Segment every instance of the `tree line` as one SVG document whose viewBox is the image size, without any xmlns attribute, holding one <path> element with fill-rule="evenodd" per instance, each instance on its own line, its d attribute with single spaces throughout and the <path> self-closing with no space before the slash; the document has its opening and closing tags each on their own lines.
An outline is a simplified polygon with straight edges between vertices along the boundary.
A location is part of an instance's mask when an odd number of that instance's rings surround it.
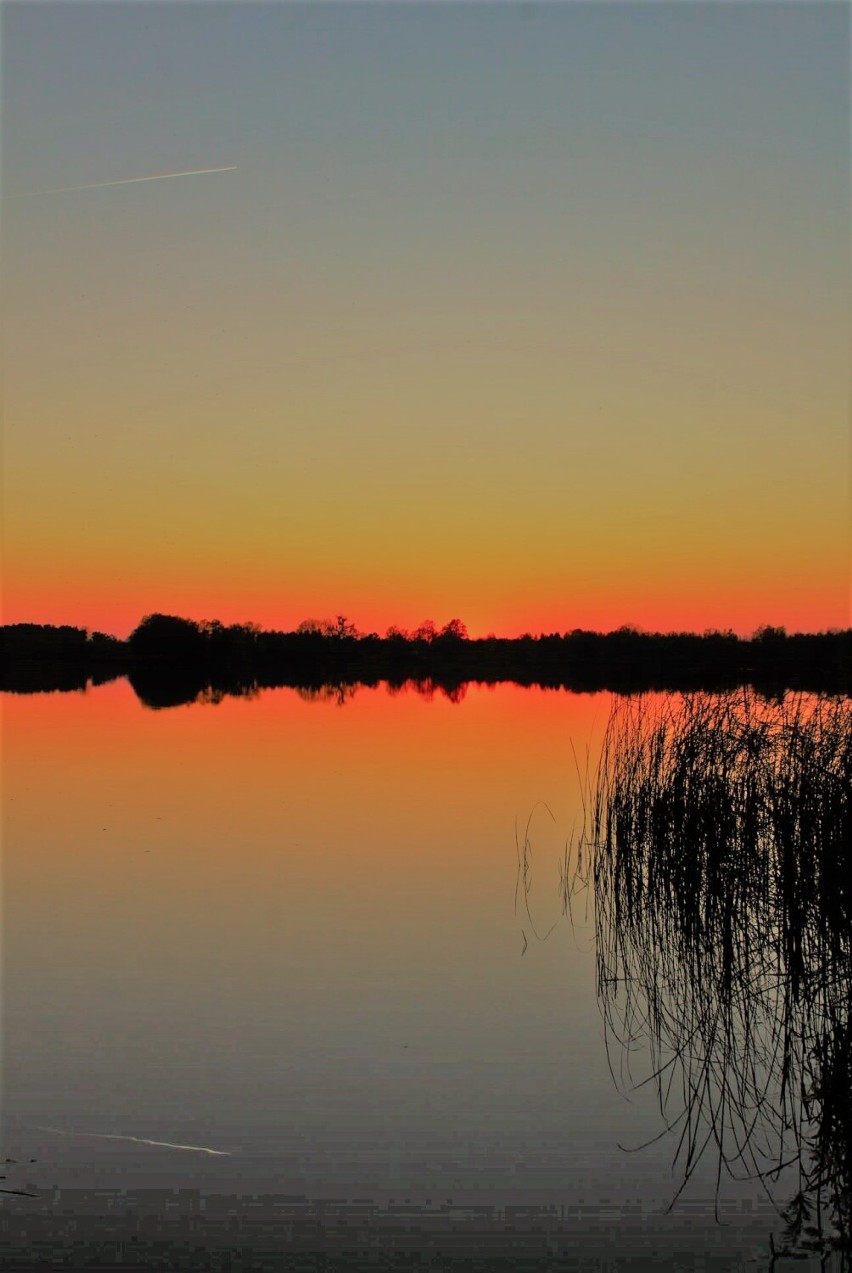
<svg viewBox="0 0 852 1273">
<path fill-rule="evenodd" d="M 244 694 L 276 685 L 317 689 L 329 685 L 430 683 L 453 692 L 466 682 L 509 682 L 585 691 L 606 689 L 622 691 L 726 688 L 749 682 L 770 692 L 788 688 L 849 694 L 852 680 L 852 629 L 811 634 L 787 634 L 783 628 L 765 626 L 746 639 L 730 632 L 648 634 L 626 626 L 606 633 L 581 629 L 509 639 L 493 636 L 471 639 L 462 620 L 453 619 L 441 627 L 428 620 L 410 632 L 391 626 L 384 635 L 360 633 L 344 614 L 332 620 L 307 620 L 292 631 L 265 630 L 251 623 L 226 625 L 216 620 L 203 622 L 158 613 L 145 616 L 125 642 L 104 633 L 74 627 L 27 624 L 0 626 L 0 689 L 22 692 L 81 689 L 126 674 L 142 699 L 152 706 L 191 701 L 200 695 Z"/>
</svg>

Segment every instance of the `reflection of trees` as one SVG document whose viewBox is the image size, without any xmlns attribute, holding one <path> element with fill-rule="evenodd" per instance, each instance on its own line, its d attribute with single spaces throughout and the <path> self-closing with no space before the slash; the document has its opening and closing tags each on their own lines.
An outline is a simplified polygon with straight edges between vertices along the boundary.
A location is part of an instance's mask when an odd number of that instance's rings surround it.
<svg viewBox="0 0 852 1273">
<path fill-rule="evenodd" d="M 852 664 L 852 631 L 787 636 L 781 629 L 762 628 L 752 640 L 741 640 L 732 633 L 646 634 L 623 628 L 609 633 L 576 631 L 535 637 L 470 639 L 463 621 L 453 618 L 440 629 L 429 619 L 409 634 L 391 626 L 383 640 L 374 632 L 362 634 L 343 613 L 332 619 L 307 619 L 291 632 L 263 630 L 253 623 L 225 625 L 217 620 L 197 622 L 176 616 L 150 613 L 125 642 L 81 629 L 25 624 L 0 626 L 0 688 L 24 692 L 73 688 L 127 674 L 143 691 L 144 701 L 157 705 L 189 701 L 206 685 L 224 693 L 241 693 L 245 687 L 312 686 L 323 683 L 431 682 L 454 695 L 464 682 L 494 684 L 505 681 L 585 692 L 607 688 L 625 694 L 655 689 L 720 690 L 748 683 L 776 693 L 787 687 L 834 693 L 849 690 Z"/>
<path fill-rule="evenodd" d="M 630 1067 L 638 1048 L 647 1049 L 663 1117 L 675 1135 L 684 1188 L 705 1150 L 718 1156 L 718 1173 L 761 1178 L 770 1190 L 783 1172 L 784 1193 L 791 1172 L 797 1176 L 785 1214 L 787 1247 L 836 1253 L 842 1268 L 849 1268 L 852 1171 L 852 1043 L 849 1010 L 852 993 L 852 894 L 848 880 L 852 786 L 852 702 L 789 696 L 772 705 L 742 694 L 689 696 L 651 705 L 644 699 L 621 700 L 610 719 L 596 782 L 592 783 L 580 855 L 581 875 L 594 883 L 599 996 L 610 1046 L 621 1050 L 621 1081 L 634 1082 Z"/>
<path fill-rule="evenodd" d="M 359 688 L 357 684 L 349 684 L 341 682 L 336 684 L 323 684 L 312 686 L 295 686 L 295 691 L 299 698 L 306 702 L 319 703 L 334 703 L 339 706 L 343 706 L 354 698 Z"/>
<path fill-rule="evenodd" d="M 459 684 L 445 683 L 429 678 L 407 680 L 401 688 L 414 693 L 430 703 L 438 692 L 455 704 L 462 702 L 466 696 L 468 685 L 464 683 Z"/>
</svg>

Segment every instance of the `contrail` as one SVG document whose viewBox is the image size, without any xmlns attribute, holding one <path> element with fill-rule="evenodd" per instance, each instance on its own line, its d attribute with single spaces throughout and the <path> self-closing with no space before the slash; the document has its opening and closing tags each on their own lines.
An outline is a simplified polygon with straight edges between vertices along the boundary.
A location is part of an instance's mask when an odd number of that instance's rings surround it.
<svg viewBox="0 0 852 1273">
<path fill-rule="evenodd" d="M 69 1131 L 52 1127 L 39 1126 L 34 1129 L 54 1134 L 71 1137 L 76 1136 L 129 1142 L 157 1147 L 163 1147 L 177 1150 L 202 1153 L 212 1156 L 231 1156 L 230 1151 L 221 1151 L 207 1147 L 160 1141 L 146 1138 L 142 1138 L 128 1135 L 106 1134 L 78 1131 Z"/>
<path fill-rule="evenodd" d="M 219 173 L 238 170 L 236 165 L 205 168 L 194 170 L 185 170 L 113 180 L 44 189 L 5 196 L 9 198 L 77 191 L 168 179 L 187 176 Z"/>
</svg>

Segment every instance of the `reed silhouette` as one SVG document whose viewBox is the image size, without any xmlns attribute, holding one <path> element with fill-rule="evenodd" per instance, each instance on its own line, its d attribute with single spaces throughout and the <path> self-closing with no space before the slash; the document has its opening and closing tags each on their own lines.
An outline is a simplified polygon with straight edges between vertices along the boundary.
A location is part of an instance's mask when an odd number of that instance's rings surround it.
<svg viewBox="0 0 852 1273">
<path fill-rule="evenodd" d="M 784 1222 L 783 1238 L 772 1246 L 770 1268 L 781 1254 L 818 1253 L 822 1267 L 850 1268 L 852 1173 L 852 914 L 850 812 L 852 801 L 852 701 L 788 693 L 772 703 L 743 690 L 739 693 L 617 700 L 608 724 L 599 767 L 588 783 L 584 826 L 577 848 L 576 873 L 563 879 L 566 910 L 577 887 L 592 885 L 599 995 L 612 1071 L 626 1088 L 640 1081 L 655 1084 L 665 1131 L 676 1137 L 674 1159 L 683 1176 L 673 1204 L 708 1151 L 717 1158 L 717 1195 L 723 1173 L 762 1180 Z M 647 1057 L 642 1080 L 635 1074 L 637 1052 Z"/>
</svg>

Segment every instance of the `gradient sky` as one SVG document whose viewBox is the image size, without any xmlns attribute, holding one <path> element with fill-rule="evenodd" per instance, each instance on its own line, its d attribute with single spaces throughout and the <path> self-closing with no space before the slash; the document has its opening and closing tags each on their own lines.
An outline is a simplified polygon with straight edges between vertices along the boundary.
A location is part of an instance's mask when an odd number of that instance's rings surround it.
<svg viewBox="0 0 852 1273">
<path fill-rule="evenodd" d="M 843 4 L 87 4 L 4 3 L 2 15 L 4 621 L 69 622 L 125 634 L 152 609 L 284 627 L 343 611 L 365 630 L 461 616 L 474 634 L 617 626 L 821 629 L 850 623 L 850 266 L 849 7 Z M 56 188 L 228 164 L 237 171 L 62 192 Z"/>
</svg>

